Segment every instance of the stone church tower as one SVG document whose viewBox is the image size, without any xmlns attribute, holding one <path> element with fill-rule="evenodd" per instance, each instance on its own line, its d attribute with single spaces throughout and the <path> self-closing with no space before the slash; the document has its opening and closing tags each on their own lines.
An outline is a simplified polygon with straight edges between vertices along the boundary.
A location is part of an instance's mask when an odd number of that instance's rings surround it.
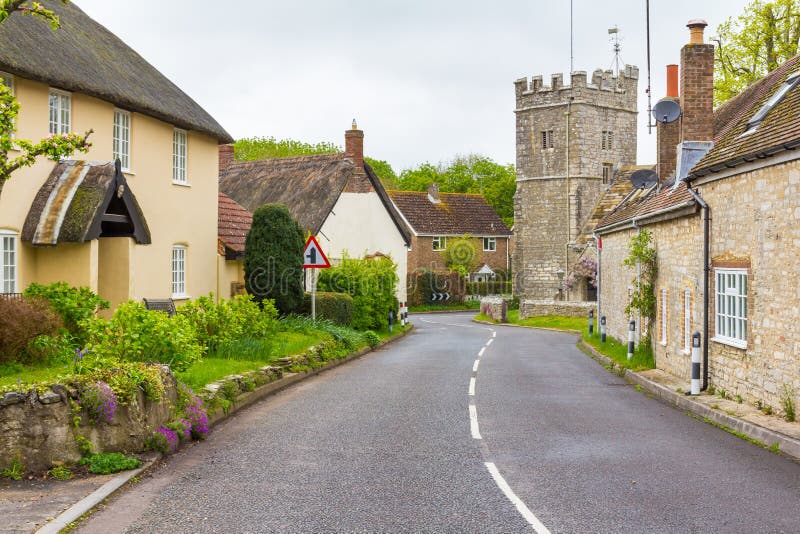
<svg viewBox="0 0 800 534">
<path fill-rule="evenodd" d="M 596 70 L 588 84 L 586 72 L 578 71 L 572 73 L 570 86 L 563 85 L 563 74 L 553 74 L 550 87 L 543 85 L 541 76 L 516 80 L 516 159 L 517 189 L 515 199 L 515 247 L 513 262 L 515 295 L 533 299 L 579 298 L 578 293 L 565 295 L 560 291 L 561 279 L 565 277 L 585 245 L 578 237 L 602 190 L 611 181 L 615 169 L 620 165 L 636 164 L 637 146 L 637 95 L 638 67 L 627 66 L 616 77 L 609 71 Z"/>
</svg>

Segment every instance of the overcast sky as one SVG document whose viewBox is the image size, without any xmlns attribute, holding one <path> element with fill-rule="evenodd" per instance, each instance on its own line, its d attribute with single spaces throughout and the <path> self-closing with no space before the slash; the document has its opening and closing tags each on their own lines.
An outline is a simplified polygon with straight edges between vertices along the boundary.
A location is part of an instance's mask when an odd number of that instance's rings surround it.
<svg viewBox="0 0 800 534">
<path fill-rule="evenodd" d="M 526 76 L 570 71 L 569 1 L 531 0 L 340 0 L 249 0 L 229 1 L 189 0 L 138 0 L 134 1 L 74 0 L 83 10 L 115 33 L 210 112 L 235 138 L 260 136 L 343 143 L 343 133 L 354 117 L 365 132 L 365 154 L 389 161 L 397 171 L 422 162 L 448 160 L 457 154 L 480 153 L 502 163 L 515 162 L 514 80 Z M 623 62 L 639 66 L 639 163 L 655 163 L 655 134 L 647 135 L 647 94 L 645 0 L 574 0 L 574 70 L 609 69 L 614 59 L 607 29 L 617 25 L 621 30 Z M 721 21 L 742 11 L 748 0 L 651 0 L 651 30 L 653 103 L 665 93 L 665 64 L 678 63 L 680 47 L 688 41 L 687 20 L 701 17 L 710 23 L 706 36 L 713 34 Z"/>
</svg>

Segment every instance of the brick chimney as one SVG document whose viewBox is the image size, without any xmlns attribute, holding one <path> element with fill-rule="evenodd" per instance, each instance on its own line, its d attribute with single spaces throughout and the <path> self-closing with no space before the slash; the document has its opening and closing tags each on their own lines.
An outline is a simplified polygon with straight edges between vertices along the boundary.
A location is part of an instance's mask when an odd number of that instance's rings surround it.
<svg viewBox="0 0 800 534">
<path fill-rule="evenodd" d="M 676 171 L 677 155 L 677 146 L 680 142 L 680 119 L 670 123 L 657 122 L 657 173 L 659 178 L 659 182 L 663 183 L 673 176 Z M 678 84 L 679 76 L 679 72 L 678 65 L 672 64 L 667 66 L 667 91 L 666 98 L 678 100 L 679 94 Z"/>
<path fill-rule="evenodd" d="M 690 30 L 690 42 L 681 49 L 680 93 L 682 113 L 681 126 L 681 141 L 713 141 L 713 84 L 714 62 L 714 45 L 704 43 L 703 32 L 708 23 L 703 20 L 692 20 L 686 25 Z"/>
<path fill-rule="evenodd" d="M 234 160 L 234 146 L 231 144 L 225 144 L 223 145 L 219 145 L 218 149 L 219 155 L 219 173 L 223 172 Z"/>
<path fill-rule="evenodd" d="M 353 161 L 357 170 L 363 172 L 364 164 L 363 142 L 364 136 L 364 132 L 358 129 L 355 119 L 353 120 L 351 129 L 345 132 L 345 156 Z"/>
<path fill-rule="evenodd" d="M 433 182 L 429 185 L 428 192 L 428 198 L 431 203 L 437 203 L 441 202 L 439 192 L 439 187 L 438 183 Z"/>
<path fill-rule="evenodd" d="M 676 176 L 676 187 L 679 181 L 684 180 L 694 166 L 713 146 L 713 95 L 714 45 L 704 43 L 703 32 L 708 23 L 703 20 L 692 20 L 686 25 L 690 30 L 690 43 L 684 46 L 681 51 L 680 86 L 680 101 L 682 114 L 680 122 L 680 143 L 677 153 Z"/>
</svg>

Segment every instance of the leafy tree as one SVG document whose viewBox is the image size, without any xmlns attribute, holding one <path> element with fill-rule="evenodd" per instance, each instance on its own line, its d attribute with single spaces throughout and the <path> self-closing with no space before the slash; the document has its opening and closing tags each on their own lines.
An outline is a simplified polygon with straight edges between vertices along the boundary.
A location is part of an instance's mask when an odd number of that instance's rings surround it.
<svg viewBox="0 0 800 534">
<path fill-rule="evenodd" d="M 277 139 L 273 137 L 254 137 L 241 139 L 235 142 L 234 147 L 236 161 L 246 161 L 323 154 L 328 154 L 341 152 L 340 148 L 334 144 L 326 142 L 320 142 L 315 144 L 289 139 Z"/>
<path fill-rule="evenodd" d="M 467 193 L 480 193 L 510 228 L 513 223 L 513 200 L 516 189 L 516 177 L 513 165 L 501 165 L 486 157 L 474 154 L 466 156 L 459 156 L 450 162 L 441 162 L 437 165 L 426 162 L 415 168 L 402 171 L 398 180 L 398 188 L 402 190 L 425 191 L 432 182 L 439 183 L 441 192 Z"/>
<path fill-rule="evenodd" d="M 269 204 L 255 210 L 251 227 L 246 239 L 244 261 L 245 281 L 246 289 L 253 297 L 255 301 L 260 303 L 266 299 L 273 299 L 276 307 L 281 314 L 291 314 L 303 304 L 303 260 L 302 256 L 305 243 L 301 227 L 292 217 L 285 205 Z"/>
<path fill-rule="evenodd" d="M 459 238 L 449 239 L 444 253 L 444 257 L 447 267 L 451 270 L 459 272 L 462 276 L 466 277 L 476 269 L 478 265 L 477 258 L 477 247 L 478 239 L 466 235 Z"/>
<path fill-rule="evenodd" d="M 75 152 L 87 152 L 91 145 L 88 141 L 91 129 L 82 136 L 75 133 L 52 135 L 36 143 L 15 137 L 16 127 L 16 120 L 19 114 L 20 107 L 11 90 L 0 78 L 0 193 L 13 172 L 21 168 L 33 165 L 39 156 L 44 156 L 51 160 L 56 161 Z M 38 2 L 28 2 L 24 0 L 0 0 L 0 23 L 7 21 L 12 14 L 17 12 L 24 16 L 28 15 L 49 22 L 54 31 L 60 27 L 59 17 Z M 13 150 L 18 150 L 21 154 L 10 159 L 8 153 Z M 57 0 L 65 5 L 69 0 Z"/>
<path fill-rule="evenodd" d="M 754 0 L 745 8 L 744 13 L 735 18 L 731 17 L 717 27 L 717 36 L 712 38 L 716 45 L 714 96 L 715 106 L 739 94 L 751 84 L 761 78 L 784 62 L 798 53 L 798 43 L 800 39 L 800 0 L 778 0 L 770 1 Z"/>
<path fill-rule="evenodd" d="M 377 160 L 369 157 L 365 157 L 365 162 L 370 166 L 381 181 L 386 189 L 396 189 L 397 187 L 398 176 L 397 175 L 389 163 L 383 160 Z"/>
</svg>

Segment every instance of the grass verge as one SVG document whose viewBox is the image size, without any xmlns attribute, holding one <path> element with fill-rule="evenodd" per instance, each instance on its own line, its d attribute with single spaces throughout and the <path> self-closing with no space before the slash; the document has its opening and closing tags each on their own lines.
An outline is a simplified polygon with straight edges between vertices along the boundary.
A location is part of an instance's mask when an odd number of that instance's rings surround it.
<svg viewBox="0 0 800 534">
<path fill-rule="evenodd" d="M 480 301 L 468 301 L 458 304 L 430 304 L 419 306 L 409 306 L 409 313 L 421 312 L 444 311 L 455 311 L 476 310 L 480 308 Z"/>
</svg>

